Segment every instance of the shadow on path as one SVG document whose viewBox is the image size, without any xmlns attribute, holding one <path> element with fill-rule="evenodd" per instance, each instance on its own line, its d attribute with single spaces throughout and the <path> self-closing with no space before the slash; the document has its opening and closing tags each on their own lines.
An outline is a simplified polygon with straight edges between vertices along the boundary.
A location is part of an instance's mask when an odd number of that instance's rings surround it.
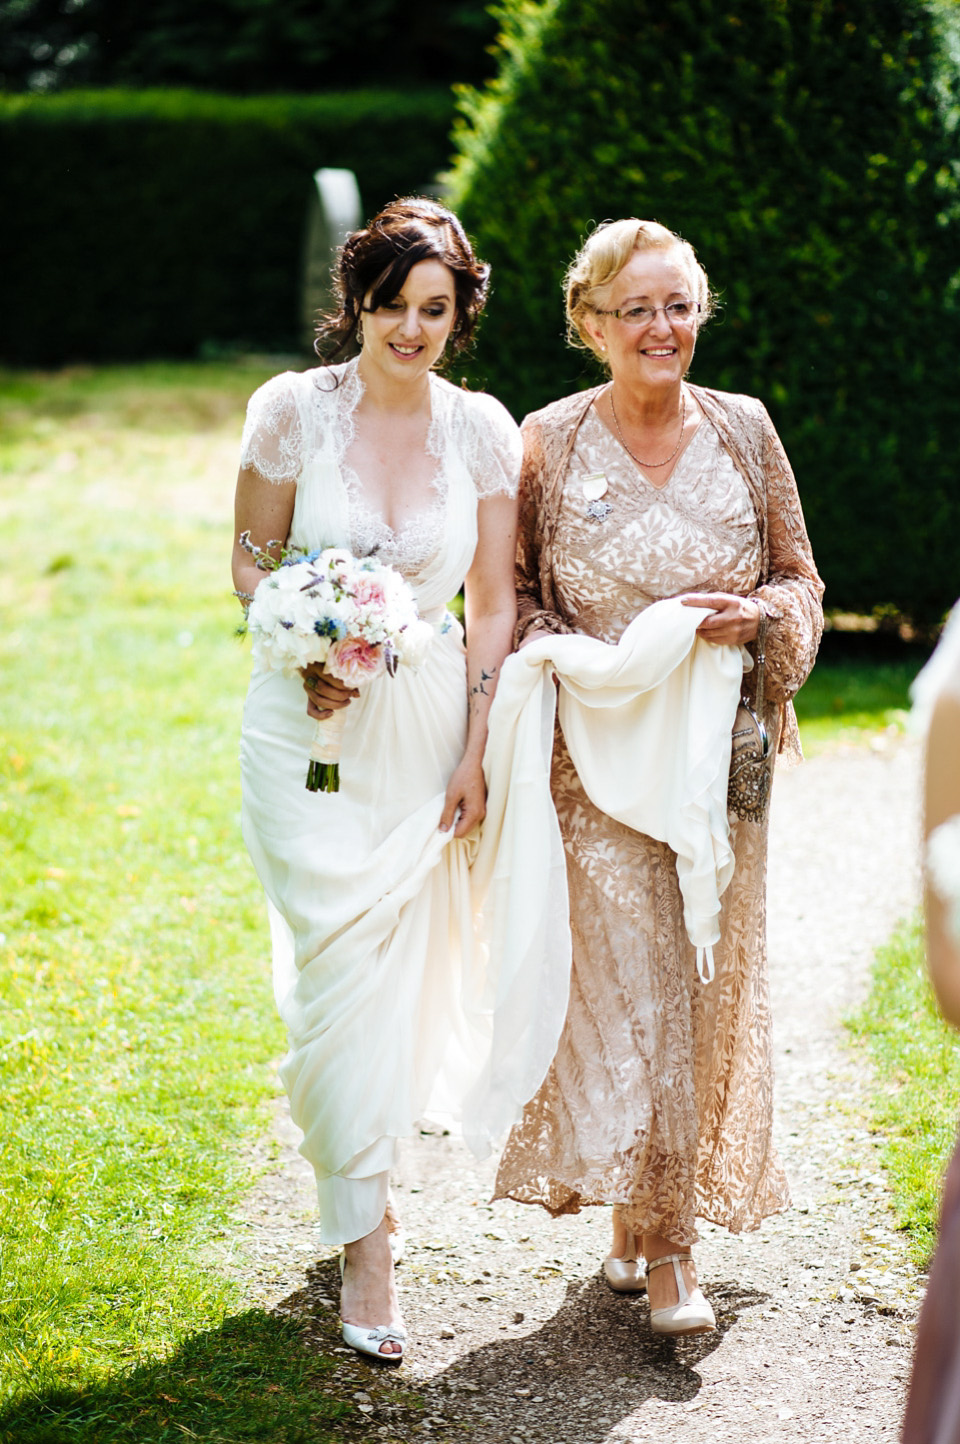
<svg viewBox="0 0 960 1444">
<path fill-rule="evenodd" d="M 570 1283 L 560 1308 L 547 1320 L 524 1335 L 495 1340 L 464 1351 L 430 1379 L 413 1384 L 426 1407 L 413 1407 L 403 1396 L 405 1371 L 363 1364 L 371 1435 L 393 1441 L 470 1439 L 472 1444 L 507 1444 L 513 1440 L 601 1444 L 622 1424 L 629 1439 L 628 1420 L 663 1403 L 695 1407 L 703 1383 L 698 1366 L 723 1343 L 724 1335 L 737 1321 L 741 1310 L 765 1303 L 769 1296 L 733 1281 L 711 1281 L 710 1294 L 720 1324 L 717 1333 L 673 1341 L 651 1333 L 646 1296 L 617 1295 L 597 1275 L 582 1283 Z M 314 1317 L 326 1333 L 336 1327 L 337 1271 L 329 1260 L 309 1270 L 305 1286 L 277 1305 L 283 1313 Z M 411 1336 L 410 1357 L 416 1359 L 417 1290 L 415 1286 L 403 1290 Z"/>
</svg>

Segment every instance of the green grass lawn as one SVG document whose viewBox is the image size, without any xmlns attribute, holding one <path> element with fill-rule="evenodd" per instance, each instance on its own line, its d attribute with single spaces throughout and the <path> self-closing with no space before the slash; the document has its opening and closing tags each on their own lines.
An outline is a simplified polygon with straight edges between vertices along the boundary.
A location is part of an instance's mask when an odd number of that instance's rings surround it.
<svg viewBox="0 0 960 1444">
<path fill-rule="evenodd" d="M 0 1161 L 0 1438 L 18 1441 L 220 1439 L 333 1441 L 354 1409 L 324 1395 L 330 1362 L 303 1347 L 296 1328 L 251 1308 L 215 1262 L 232 1238 L 229 1214 L 250 1182 L 242 1146 L 265 1130 L 283 1036 L 273 1008 L 262 897 L 239 838 L 238 727 L 250 655 L 232 636 L 240 612 L 230 592 L 231 493 L 244 400 L 266 372 L 222 367 L 150 367 L 0 377 L 0 495 L 5 563 L 0 578 L 0 1078 L 4 1123 Z"/>
<path fill-rule="evenodd" d="M 875 959 L 870 993 L 864 1007 L 848 1021 L 852 1033 L 867 1044 L 876 1069 L 877 1085 L 872 1113 L 877 1127 L 887 1135 L 883 1161 L 891 1177 L 899 1223 L 908 1236 L 911 1255 L 921 1267 L 927 1263 L 935 1242 L 943 1172 L 955 1144 L 960 1116 L 960 1037 L 941 1017 L 927 977 L 921 923 L 917 920 L 900 928 Z"/>
<path fill-rule="evenodd" d="M 38 375 L 0 372 L 0 499 L 5 563 L 0 573 L 0 1078 L 4 1119 L 0 1170 L 0 1439 L 23 1444 L 141 1444 L 185 1438 L 294 1444 L 366 1437 L 353 1405 L 338 1401 L 331 1358 L 304 1344 L 297 1327 L 251 1307 L 223 1261 L 236 1242 L 229 1218 L 250 1183 L 246 1146 L 265 1129 L 284 1037 L 273 1007 L 262 896 L 239 839 L 238 731 L 250 655 L 232 636 L 239 617 L 229 578 L 232 490 L 244 400 L 268 373 L 267 367 L 161 364 Z M 903 670 L 819 668 L 798 699 L 805 740 L 817 747 L 898 724 L 909 678 Z"/>
<path fill-rule="evenodd" d="M 831 656 L 819 662 L 797 696 L 795 703 L 804 751 L 809 757 L 838 744 L 861 745 L 882 733 L 899 733 L 903 731 L 909 707 L 909 688 L 921 664 L 921 659 L 872 662 L 859 659 L 844 660 Z"/>
</svg>

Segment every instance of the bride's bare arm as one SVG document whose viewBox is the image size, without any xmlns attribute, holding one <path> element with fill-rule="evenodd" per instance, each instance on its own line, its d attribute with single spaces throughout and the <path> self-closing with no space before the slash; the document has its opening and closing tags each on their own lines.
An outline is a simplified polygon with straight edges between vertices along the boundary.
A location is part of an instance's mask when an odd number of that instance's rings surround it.
<svg viewBox="0 0 960 1444">
<path fill-rule="evenodd" d="M 282 546 L 287 540 L 292 520 L 296 493 L 296 482 L 270 482 L 252 468 L 242 468 L 239 473 L 235 497 L 235 525 L 232 564 L 234 586 L 241 599 L 251 599 L 256 588 L 268 573 L 257 567 L 254 557 L 240 544 L 239 537 L 248 531 L 252 543 L 266 551 L 269 542 L 277 542 Z M 346 706 L 357 693 L 336 679 L 328 676 L 319 665 L 304 670 L 304 688 L 307 695 L 307 712 L 315 718 L 329 717 L 333 710 Z M 273 547 L 273 555 L 279 555 L 279 547 Z"/>
<path fill-rule="evenodd" d="M 239 471 L 235 496 L 235 524 L 232 560 L 232 573 L 235 590 L 243 597 L 251 597 L 257 586 L 267 573 L 257 567 L 255 559 L 240 545 L 239 537 L 249 531 L 251 543 L 266 550 L 269 542 L 276 541 L 282 546 L 287 539 L 292 521 L 296 491 L 296 483 L 271 483 L 252 468 L 244 468 Z M 278 548 L 272 549 L 278 555 Z"/>
<path fill-rule="evenodd" d="M 467 639 L 468 734 L 464 755 L 449 782 L 440 827 L 447 831 L 460 809 L 454 836 L 462 837 L 481 821 L 485 812 L 485 791 L 482 762 L 487 732 L 487 720 L 503 661 L 511 651 L 517 613 L 514 575 L 517 523 L 517 502 L 501 493 L 478 502 L 478 544 L 465 584 L 465 619 Z"/>
</svg>

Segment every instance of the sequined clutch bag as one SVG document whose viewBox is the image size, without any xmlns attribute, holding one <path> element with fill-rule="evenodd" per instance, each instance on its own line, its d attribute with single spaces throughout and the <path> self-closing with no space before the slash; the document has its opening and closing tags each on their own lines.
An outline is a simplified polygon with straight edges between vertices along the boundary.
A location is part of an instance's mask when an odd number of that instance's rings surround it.
<svg viewBox="0 0 960 1444">
<path fill-rule="evenodd" d="M 763 719 L 764 705 L 765 642 L 767 619 L 762 613 L 757 638 L 757 657 L 756 708 L 741 700 L 734 722 L 727 800 L 729 813 L 742 820 L 762 821 L 766 814 L 769 803 L 775 757 Z"/>
</svg>

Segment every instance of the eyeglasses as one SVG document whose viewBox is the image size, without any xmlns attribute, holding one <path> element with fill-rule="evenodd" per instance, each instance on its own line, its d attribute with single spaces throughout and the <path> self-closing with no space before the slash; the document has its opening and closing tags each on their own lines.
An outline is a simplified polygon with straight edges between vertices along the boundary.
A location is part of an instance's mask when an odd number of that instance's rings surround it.
<svg viewBox="0 0 960 1444">
<path fill-rule="evenodd" d="M 687 300 L 678 300 L 661 307 L 652 307 L 639 305 L 613 310 L 596 310 L 597 315 L 612 316 L 628 325 L 636 327 L 644 327 L 651 324 L 658 312 L 662 311 L 670 324 L 689 324 L 694 320 L 702 308 L 700 303 Z"/>
</svg>

